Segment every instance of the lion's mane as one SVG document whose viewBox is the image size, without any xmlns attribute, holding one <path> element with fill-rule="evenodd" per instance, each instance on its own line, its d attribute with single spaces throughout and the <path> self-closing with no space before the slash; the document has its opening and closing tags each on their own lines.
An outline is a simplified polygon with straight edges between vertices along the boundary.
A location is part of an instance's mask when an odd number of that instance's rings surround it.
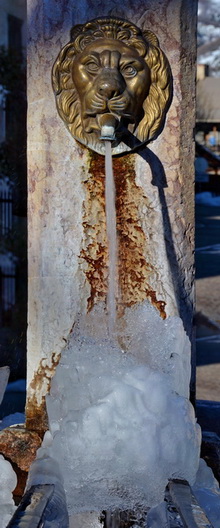
<svg viewBox="0 0 220 528">
<path fill-rule="evenodd" d="M 84 132 L 81 121 L 80 106 L 79 98 L 72 78 L 71 71 L 72 63 L 76 55 L 82 52 L 88 44 L 98 39 L 106 38 L 123 41 L 126 45 L 134 47 L 144 59 L 151 72 L 151 83 L 149 93 L 143 104 L 144 116 L 140 122 L 134 134 L 140 142 L 146 142 L 155 138 L 161 130 L 164 123 L 166 112 L 170 104 L 172 92 L 172 77 L 168 61 L 162 50 L 160 49 L 158 40 L 154 33 L 150 31 L 142 31 L 132 23 L 118 18 L 99 18 L 82 25 L 74 26 L 71 31 L 71 40 L 60 52 L 54 64 L 52 72 L 52 83 L 56 98 L 56 102 L 59 115 L 64 121 L 72 135 L 86 145 L 94 140 L 97 144 L 97 139 L 90 137 L 94 134 L 88 134 Z"/>
</svg>

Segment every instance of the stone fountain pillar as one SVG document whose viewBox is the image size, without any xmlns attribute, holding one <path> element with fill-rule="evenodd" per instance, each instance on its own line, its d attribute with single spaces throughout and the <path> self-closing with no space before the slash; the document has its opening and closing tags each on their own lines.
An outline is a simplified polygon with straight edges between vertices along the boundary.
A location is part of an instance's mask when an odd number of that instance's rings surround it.
<svg viewBox="0 0 220 528">
<path fill-rule="evenodd" d="M 194 153 L 193 130 L 195 117 L 196 1 L 184 0 L 146 0 L 140 1 L 124 0 L 120 5 L 113 0 L 101 4 L 93 0 L 28 0 L 28 148 L 29 257 L 28 347 L 27 362 L 27 428 L 41 432 L 46 429 L 45 397 L 63 349 L 73 329 L 77 312 L 85 313 L 106 296 L 106 247 L 104 205 L 104 158 L 81 145 L 71 137 L 58 116 L 51 86 L 51 69 L 60 49 L 69 41 L 69 33 L 72 26 L 100 16 L 118 16 L 130 20 L 143 29 L 150 29 L 156 34 L 171 65 L 174 83 L 173 101 L 168 113 L 164 130 L 157 140 L 139 154 L 128 154 L 113 161 L 117 192 L 117 217 L 119 237 L 120 279 L 123 306 L 129 306 L 148 298 L 163 318 L 178 314 L 182 319 L 187 335 L 192 336 L 194 261 L 193 254 L 194 232 Z"/>
</svg>

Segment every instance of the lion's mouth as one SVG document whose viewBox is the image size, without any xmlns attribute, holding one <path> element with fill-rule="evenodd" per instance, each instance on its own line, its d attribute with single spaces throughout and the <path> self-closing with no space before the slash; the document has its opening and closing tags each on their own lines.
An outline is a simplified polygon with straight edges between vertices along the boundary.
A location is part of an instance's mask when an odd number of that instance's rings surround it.
<svg viewBox="0 0 220 528">
<path fill-rule="evenodd" d="M 133 114 L 132 109 L 133 111 L 133 102 L 130 95 L 124 93 L 123 95 L 117 96 L 110 99 L 106 99 L 98 94 L 95 94 L 89 105 L 85 109 L 83 113 L 83 117 L 86 118 L 90 116 L 92 117 L 100 114 L 109 112 L 113 114 L 117 117 L 118 116 L 122 117 L 123 116 L 134 121 Z"/>
<path fill-rule="evenodd" d="M 100 133 L 99 119 L 98 116 L 108 113 L 113 115 L 117 121 L 123 121 L 126 127 L 135 123 L 135 113 L 134 100 L 131 95 L 126 90 L 124 93 L 109 99 L 100 95 L 99 93 L 93 93 L 91 98 L 91 93 L 88 93 L 83 103 L 81 110 L 82 119 L 84 131 L 88 133 Z"/>
</svg>

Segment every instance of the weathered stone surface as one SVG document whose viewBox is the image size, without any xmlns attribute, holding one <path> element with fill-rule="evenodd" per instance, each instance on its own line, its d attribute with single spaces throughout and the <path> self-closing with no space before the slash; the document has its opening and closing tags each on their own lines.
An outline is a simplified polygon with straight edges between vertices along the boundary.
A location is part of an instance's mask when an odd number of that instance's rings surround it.
<svg viewBox="0 0 220 528">
<path fill-rule="evenodd" d="M 121 265 L 122 305 L 129 305 L 147 298 L 158 308 L 162 316 L 181 314 L 187 333 L 191 333 L 193 268 L 193 212 L 194 146 L 192 138 L 194 118 L 195 89 L 194 84 L 196 3 L 189 0 L 126 0 L 120 5 L 114 0 L 110 0 L 105 4 L 91 0 L 77 1 L 29 0 L 28 13 L 29 38 L 28 49 L 28 97 L 29 101 L 28 122 L 29 204 L 29 296 L 27 421 L 33 424 L 34 409 L 39 409 L 38 425 L 39 431 L 45 427 L 44 397 L 49 388 L 51 377 L 62 350 L 74 325 L 77 312 L 85 313 L 94 303 L 106 296 L 106 249 L 103 189 L 104 180 L 103 157 L 93 154 L 73 140 L 57 114 L 51 86 L 51 68 L 61 47 L 68 42 L 71 26 L 102 15 L 115 15 L 129 19 L 143 29 L 151 29 L 158 37 L 171 65 L 174 83 L 173 101 L 168 114 L 164 131 L 152 145 L 138 153 L 114 160 L 114 169 L 118 192 L 117 207 L 120 254 L 123 258 Z"/>
</svg>

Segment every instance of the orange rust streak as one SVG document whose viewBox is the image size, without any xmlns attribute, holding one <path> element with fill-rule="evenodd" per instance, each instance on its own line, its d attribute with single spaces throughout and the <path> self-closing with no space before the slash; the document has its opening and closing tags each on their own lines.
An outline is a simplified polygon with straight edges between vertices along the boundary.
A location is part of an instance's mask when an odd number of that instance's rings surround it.
<svg viewBox="0 0 220 528">
<path fill-rule="evenodd" d="M 149 275 L 153 270 L 152 265 L 146 259 L 143 251 L 147 244 L 146 237 L 140 224 L 139 209 L 147 205 L 146 200 L 141 188 L 135 184 L 135 170 L 134 166 L 135 156 L 131 154 L 120 158 L 114 158 L 113 165 L 116 189 L 116 208 L 119 254 L 119 277 L 120 297 L 119 301 L 120 309 L 140 302 L 148 298 L 153 305 L 159 310 L 161 317 L 166 318 L 164 301 L 156 299 L 156 292 L 149 287 Z M 84 206 L 84 220 L 83 224 L 85 236 L 85 245 L 81 253 L 84 264 L 84 272 L 90 284 L 91 294 L 88 303 L 89 311 L 97 301 L 106 297 L 107 285 L 107 269 L 108 255 L 106 243 L 105 207 L 104 196 L 105 174 L 105 161 L 103 157 L 95 153 L 90 153 L 90 175 L 85 183 L 86 191 L 86 198 Z"/>
</svg>

